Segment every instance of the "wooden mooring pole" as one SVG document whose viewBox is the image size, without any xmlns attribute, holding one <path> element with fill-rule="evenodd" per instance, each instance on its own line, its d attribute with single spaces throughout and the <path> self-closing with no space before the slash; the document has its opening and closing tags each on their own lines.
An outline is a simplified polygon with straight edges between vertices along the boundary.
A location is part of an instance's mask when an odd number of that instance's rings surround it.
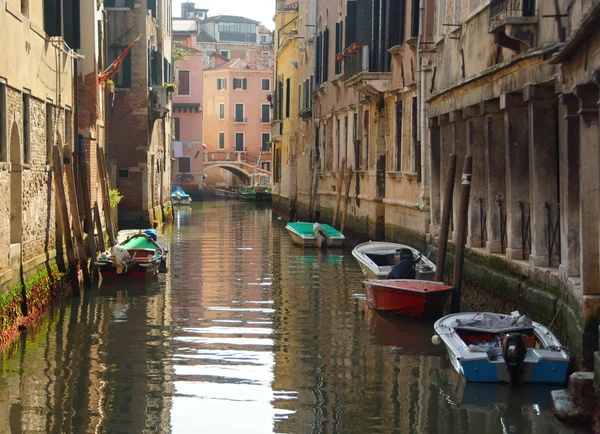
<svg viewBox="0 0 600 434">
<path fill-rule="evenodd" d="M 89 172 L 86 161 L 81 161 L 79 165 L 79 170 L 81 179 L 82 193 L 84 204 L 86 220 L 86 225 L 85 229 L 87 233 L 88 251 L 88 255 L 92 263 L 96 260 L 97 255 L 95 235 L 95 223 L 93 215 L 88 178 L 87 177 Z M 91 267 L 94 280 L 97 280 L 97 268 Z"/>
<path fill-rule="evenodd" d="M 450 222 L 450 218 L 452 213 L 453 195 L 454 185 L 455 179 L 457 158 L 456 154 L 450 154 L 448 161 L 448 169 L 444 191 L 444 198 L 439 236 L 437 255 L 435 280 L 438 282 L 442 282 L 444 278 L 445 268 Z"/>
<path fill-rule="evenodd" d="M 67 207 L 67 200 L 64 185 L 63 177 L 62 158 L 60 150 L 58 146 L 54 144 L 53 149 L 53 175 L 56 193 L 56 197 L 59 214 L 68 261 L 68 266 L 70 278 L 72 286 L 73 295 L 77 296 L 80 295 L 80 290 L 78 276 L 77 264 L 71 232 L 68 212 Z M 62 241 L 56 240 L 57 244 Z"/>
<path fill-rule="evenodd" d="M 116 242 L 116 233 L 113 224 L 113 220 L 111 215 L 111 211 L 109 197 L 109 191 L 107 175 L 105 167 L 105 161 L 103 149 L 98 147 L 97 155 L 99 175 L 101 185 L 103 201 L 103 209 L 105 217 L 106 227 L 110 245 L 113 246 Z"/>
<path fill-rule="evenodd" d="M 94 204 L 94 222 L 95 224 L 98 237 L 99 248 L 101 252 L 105 252 L 106 250 L 105 240 L 103 231 L 101 223 L 101 218 L 98 204 L 96 201 Z"/>
<path fill-rule="evenodd" d="M 344 232 L 346 222 L 347 212 L 348 207 L 350 198 L 349 195 L 352 178 L 353 169 L 351 164 L 348 169 L 347 183 L 346 185 L 345 192 L 344 205 L 342 213 L 342 218 L 340 228 L 340 232 Z"/>
<path fill-rule="evenodd" d="M 456 248 L 453 275 L 453 288 L 451 306 L 451 312 L 454 313 L 460 312 L 461 304 L 462 281 L 466 243 L 467 226 L 472 172 L 472 157 L 468 154 L 465 158 L 461 182 L 460 200 L 459 204 L 458 217 L 456 236 Z"/>
<path fill-rule="evenodd" d="M 337 194 L 333 217 L 332 222 L 332 227 L 335 227 L 336 225 L 339 212 L 341 200 L 343 186 L 345 171 L 346 159 L 344 156 L 341 161 L 338 176 L 337 190 L 336 193 Z"/>
<path fill-rule="evenodd" d="M 91 278 L 89 270 L 88 258 L 83 239 L 76 189 L 74 175 L 72 160 L 73 156 L 70 155 L 64 159 L 64 166 L 69 202 L 72 218 L 72 225 L 75 241 L 77 245 L 80 267 L 82 271 L 84 284 L 84 288 L 91 288 Z"/>
</svg>

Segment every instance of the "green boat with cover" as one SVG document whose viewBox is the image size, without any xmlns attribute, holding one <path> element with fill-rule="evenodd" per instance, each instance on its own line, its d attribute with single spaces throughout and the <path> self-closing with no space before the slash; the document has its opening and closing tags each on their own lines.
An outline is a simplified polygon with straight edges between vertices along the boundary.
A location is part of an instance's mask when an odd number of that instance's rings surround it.
<svg viewBox="0 0 600 434">
<path fill-rule="evenodd" d="M 339 231 L 327 224 L 322 223 L 300 222 L 289 222 L 286 226 L 292 240 L 296 244 L 303 247 L 341 247 L 345 239 L 344 235 Z"/>
</svg>

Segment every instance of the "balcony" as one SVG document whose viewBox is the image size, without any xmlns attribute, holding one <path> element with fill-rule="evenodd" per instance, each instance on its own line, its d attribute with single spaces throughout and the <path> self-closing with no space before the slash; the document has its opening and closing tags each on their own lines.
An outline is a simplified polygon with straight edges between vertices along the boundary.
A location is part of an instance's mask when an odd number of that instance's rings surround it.
<svg viewBox="0 0 600 434">
<path fill-rule="evenodd" d="M 346 87 L 354 87 L 360 92 L 367 96 L 377 95 L 382 92 L 390 90 L 391 86 L 391 72 L 387 71 L 380 71 L 372 67 L 373 61 L 371 63 L 369 46 L 363 46 L 358 43 L 353 43 L 344 55 L 344 78 Z"/>
<path fill-rule="evenodd" d="M 501 46 L 517 52 L 519 52 L 535 46 L 535 38 L 537 31 L 538 20 L 536 6 L 536 0 L 490 0 L 490 11 L 489 32 L 494 34 L 495 41 Z"/>
<path fill-rule="evenodd" d="M 162 114 L 166 114 L 169 110 L 170 99 L 171 92 L 168 92 L 166 86 L 152 86 L 150 89 L 150 98 L 151 106 L 152 110 L 158 112 Z"/>
</svg>

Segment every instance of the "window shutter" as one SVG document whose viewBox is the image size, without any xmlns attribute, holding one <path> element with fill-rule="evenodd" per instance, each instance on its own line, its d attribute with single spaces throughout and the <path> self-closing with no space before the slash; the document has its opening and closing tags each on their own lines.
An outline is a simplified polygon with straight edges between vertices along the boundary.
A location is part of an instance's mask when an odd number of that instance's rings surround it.
<svg viewBox="0 0 600 434">
<path fill-rule="evenodd" d="M 316 38 L 315 67 L 315 71 L 316 83 L 318 86 L 321 82 L 321 71 L 322 59 L 321 42 L 322 38 L 320 33 Z"/>
<path fill-rule="evenodd" d="M 419 32 L 419 0 L 412 0 L 411 7 L 411 37 L 417 37 Z"/>
<path fill-rule="evenodd" d="M 341 53 L 342 50 L 340 46 L 341 44 L 341 22 L 337 22 L 336 25 L 336 30 L 335 49 L 336 47 L 335 54 L 336 56 Z M 340 74 L 341 70 L 341 62 L 336 59 L 335 66 L 335 75 Z"/>
<path fill-rule="evenodd" d="M 356 35 L 356 24 L 357 8 L 357 4 L 356 0 L 348 0 L 347 3 L 346 26 L 345 43 L 345 48 L 349 47 L 351 44 L 357 40 Z"/>
<path fill-rule="evenodd" d="M 329 28 L 327 27 L 324 32 L 323 41 L 323 64 L 322 68 L 323 74 L 322 82 L 324 83 L 328 81 L 328 76 L 329 54 Z"/>
<path fill-rule="evenodd" d="M 243 83 L 242 81 L 243 89 L 246 90 L 247 88 L 247 78 L 243 78 Z"/>
</svg>

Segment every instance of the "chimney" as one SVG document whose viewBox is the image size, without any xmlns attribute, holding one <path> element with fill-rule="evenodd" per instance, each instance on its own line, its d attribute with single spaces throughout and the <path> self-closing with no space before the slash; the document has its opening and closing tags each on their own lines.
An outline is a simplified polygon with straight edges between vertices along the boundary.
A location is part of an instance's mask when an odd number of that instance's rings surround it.
<svg viewBox="0 0 600 434">
<path fill-rule="evenodd" d="M 257 64 L 257 48 L 254 46 L 247 48 L 246 57 L 246 63 L 247 61 L 249 67 L 254 68 L 256 68 Z"/>
</svg>

